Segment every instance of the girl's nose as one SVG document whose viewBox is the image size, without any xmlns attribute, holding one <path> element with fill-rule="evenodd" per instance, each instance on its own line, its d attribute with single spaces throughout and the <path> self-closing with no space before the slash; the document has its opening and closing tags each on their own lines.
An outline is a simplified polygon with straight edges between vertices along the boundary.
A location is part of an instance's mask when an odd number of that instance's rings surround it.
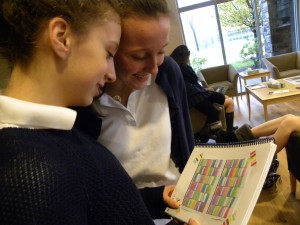
<svg viewBox="0 0 300 225">
<path fill-rule="evenodd" d="M 149 72 L 153 75 L 157 75 L 158 71 L 158 67 L 163 63 L 164 57 L 163 55 L 158 55 L 160 56 L 157 56 L 151 59 L 148 65 L 149 67 Z"/>
<path fill-rule="evenodd" d="M 112 83 L 112 82 L 116 81 L 116 76 L 115 69 L 113 61 L 109 63 L 109 66 L 108 71 L 106 75 L 106 82 Z"/>
<path fill-rule="evenodd" d="M 115 71 L 111 72 L 108 72 L 106 76 L 107 80 L 106 78 L 107 82 L 111 83 L 116 81 L 116 76 Z"/>
</svg>

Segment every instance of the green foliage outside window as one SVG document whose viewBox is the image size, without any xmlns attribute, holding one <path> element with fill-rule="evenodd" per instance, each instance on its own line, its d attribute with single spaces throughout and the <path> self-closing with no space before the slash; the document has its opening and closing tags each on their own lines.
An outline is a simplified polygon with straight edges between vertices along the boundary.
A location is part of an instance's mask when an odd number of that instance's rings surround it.
<svg viewBox="0 0 300 225">
<path fill-rule="evenodd" d="M 253 66 L 251 67 L 257 68 L 259 64 L 258 50 L 258 46 L 256 38 L 251 38 L 253 39 L 248 39 L 246 43 L 243 46 L 240 52 L 240 56 L 243 60 L 248 61 L 253 61 Z"/>
<path fill-rule="evenodd" d="M 252 31 L 254 38 L 248 39 L 246 43 L 242 47 L 240 51 L 240 56 L 244 61 L 233 63 L 237 69 L 242 68 L 258 68 L 260 61 L 258 53 L 257 34 L 254 17 L 253 4 L 253 0 L 235 0 L 222 4 L 218 5 L 219 15 L 220 13 L 220 21 L 223 27 L 228 28 L 239 30 L 241 31 L 250 29 Z M 258 14 L 260 14 L 259 0 L 255 0 L 258 7 Z"/>
<path fill-rule="evenodd" d="M 196 72 L 200 70 L 207 61 L 207 59 L 202 57 L 197 56 L 193 54 L 190 58 L 191 60 L 190 62 L 191 66 Z"/>
<path fill-rule="evenodd" d="M 242 71 L 246 69 L 244 68 L 253 68 L 254 64 L 252 60 L 247 60 L 245 61 L 239 61 L 232 63 L 233 67 L 239 71 Z"/>
</svg>

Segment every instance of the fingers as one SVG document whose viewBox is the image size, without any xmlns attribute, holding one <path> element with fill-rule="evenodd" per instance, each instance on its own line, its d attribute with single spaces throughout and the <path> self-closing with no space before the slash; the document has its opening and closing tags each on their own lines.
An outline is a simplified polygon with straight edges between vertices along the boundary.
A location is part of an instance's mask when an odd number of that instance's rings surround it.
<svg viewBox="0 0 300 225">
<path fill-rule="evenodd" d="M 169 186 L 165 186 L 163 193 L 163 198 L 167 205 L 172 208 L 178 208 L 180 206 L 180 202 L 175 201 L 177 200 L 171 198 L 171 196 L 175 188 L 175 185 L 171 185 Z M 189 218 L 189 223 L 184 225 L 201 225 L 196 220 L 191 218 L 190 220 Z M 176 220 L 173 221 L 176 222 Z"/>
<path fill-rule="evenodd" d="M 200 223 L 199 223 L 194 219 L 190 218 L 189 221 L 188 225 L 200 225 Z"/>
<path fill-rule="evenodd" d="M 169 186 L 165 186 L 163 193 L 163 199 L 164 201 L 169 207 L 174 208 L 178 208 L 180 206 L 180 202 L 178 202 L 174 199 L 171 198 L 171 196 L 175 188 L 175 185 L 171 185 Z"/>
</svg>

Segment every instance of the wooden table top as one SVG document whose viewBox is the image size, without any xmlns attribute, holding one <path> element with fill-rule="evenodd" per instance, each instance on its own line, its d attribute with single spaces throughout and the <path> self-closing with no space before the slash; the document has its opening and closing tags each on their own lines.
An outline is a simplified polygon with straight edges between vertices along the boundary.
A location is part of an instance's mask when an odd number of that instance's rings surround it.
<svg viewBox="0 0 300 225">
<path fill-rule="evenodd" d="M 264 101 L 292 96 L 300 95 L 300 85 L 296 85 L 289 82 L 283 79 L 279 79 L 278 81 L 285 84 L 285 87 L 277 89 L 275 88 L 268 88 L 267 85 L 268 82 L 261 83 L 267 87 L 256 89 L 255 90 L 256 85 L 252 85 L 246 86 L 246 89 L 253 95 L 254 95 L 263 101 Z M 274 93 L 274 92 L 279 91 L 285 91 L 283 90 L 287 90 L 290 92 L 284 93 Z M 273 92 L 273 93 L 274 94 L 270 94 L 270 92 Z"/>
<path fill-rule="evenodd" d="M 245 71 L 240 72 L 239 75 L 242 78 L 253 77 L 265 75 L 268 76 L 266 75 L 270 75 L 270 71 L 266 69 L 257 69 L 260 71 L 256 72 L 255 72 L 248 74 L 248 71 L 247 70 Z"/>
</svg>

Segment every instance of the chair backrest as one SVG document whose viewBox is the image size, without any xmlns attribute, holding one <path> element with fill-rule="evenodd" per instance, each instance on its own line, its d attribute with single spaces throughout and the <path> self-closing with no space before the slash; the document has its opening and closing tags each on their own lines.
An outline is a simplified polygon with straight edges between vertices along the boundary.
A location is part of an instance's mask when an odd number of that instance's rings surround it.
<svg viewBox="0 0 300 225">
<path fill-rule="evenodd" d="M 206 125 L 207 116 L 198 110 L 194 108 L 191 108 L 189 112 L 190 112 L 190 115 L 193 132 L 194 134 L 197 133 L 201 132 L 205 127 Z M 222 129 L 225 130 L 226 130 L 226 125 L 225 110 L 224 105 L 221 105 L 217 103 L 213 103 L 213 105 L 219 112 L 219 120 L 221 121 Z"/>
<path fill-rule="evenodd" d="M 191 123 L 192 125 L 193 132 L 194 134 L 199 132 L 205 127 L 207 118 L 206 115 L 205 115 L 198 110 L 194 108 L 191 108 L 189 112 L 190 112 Z"/>
<path fill-rule="evenodd" d="M 296 177 L 299 182 L 300 180 L 300 162 L 299 164 L 300 158 L 300 153 L 299 149 L 300 143 L 300 132 L 295 132 L 291 134 L 288 142 L 286 146 L 285 145 L 288 162 L 288 167 L 290 172 Z"/>
<path fill-rule="evenodd" d="M 275 66 L 276 66 L 279 71 L 280 72 L 288 70 L 295 69 L 297 68 L 297 52 L 290 52 L 292 53 L 288 53 L 280 55 L 269 57 L 266 58 L 266 60 L 267 60 L 273 64 Z"/>
<path fill-rule="evenodd" d="M 200 70 L 203 75 L 207 84 L 215 83 L 218 82 L 223 81 L 227 81 L 228 79 L 228 74 L 229 66 L 227 65 L 222 65 L 220 66 L 212 67 Z"/>
<path fill-rule="evenodd" d="M 296 68 L 299 69 L 300 69 L 300 51 L 298 51 L 296 52 L 297 56 L 296 63 Z"/>
</svg>

